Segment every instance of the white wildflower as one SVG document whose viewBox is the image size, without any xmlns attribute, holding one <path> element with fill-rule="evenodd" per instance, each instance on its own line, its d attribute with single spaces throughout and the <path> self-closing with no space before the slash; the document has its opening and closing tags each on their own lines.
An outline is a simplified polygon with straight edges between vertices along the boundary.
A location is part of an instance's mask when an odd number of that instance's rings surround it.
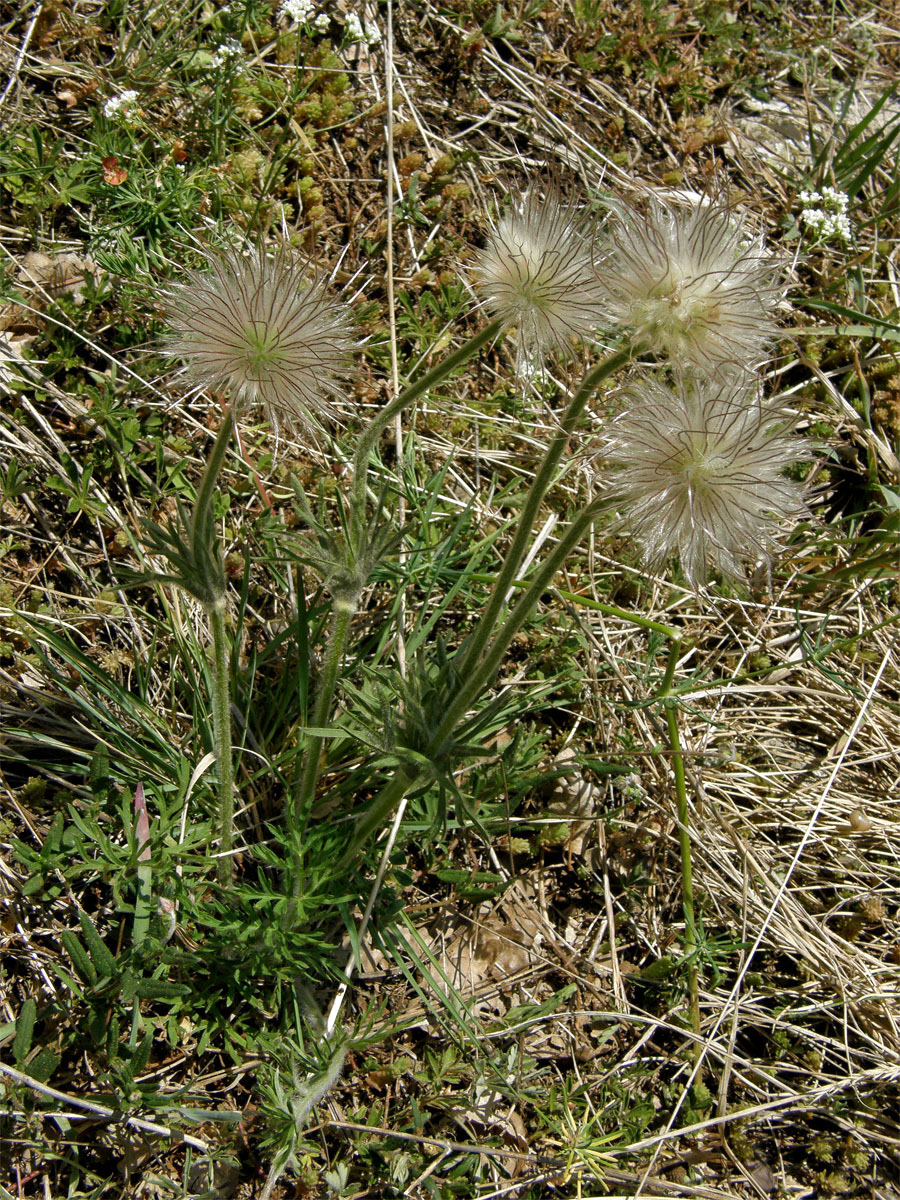
<svg viewBox="0 0 900 1200">
<path fill-rule="evenodd" d="M 787 418 L 757 398 L 753 385 L 741 377 L 719 384 L 700 377 L 682 379 L 672 388 L 650 380 L 634 391 L 632 407 L 611 424 L 602 453 L 616 473 L 610 481 L 620 514 L 618 529 L 635 537 L 649 566 L 656 568 L 670 558 L 678 558 L 692 586 L 704 584 L 710 565 L 729 577 L 743 577 L 743 563 L 768 559 L 776 548 L 779 522 L 804 510 L 799 485 L 783 476 L 788 465 L 809 457 L 804 442 L 790 434 Z"/>
<path fill-rule="evenodd" d="M 356 13 L 350 12 L 345 18 L 345 36 L 347 41 L 354 44 L 364 42 L 370 47 L 377 45 L 381 40 L 381 36 L 377 26 L 368 21 L 362 21 Z"/>
<path fill-rule="evenodd" d="M 776 329 L 774 311 L 783 290 L 779 280 L 782 264 L 727 211 L 707 203 L 687 209 L 673 209 L 654 201 L 646 214 L 622 204 L 614 205 L 601 277 L 609 321 L 629 331 L 639 343 L 679 367 L 697 367 L 706 371 L 728 363 L 747 369 L 757 364 Z"/>
<path fill-rule="evenodd" d="M 240 58 L 243 54 L 243 48 L 240 43 L 235 39 L 229 39 L 220 45 L 211 60 L 211 66 L 215 68 L 221 67 L 232 61 Z"/>
<path fill-rule="evenodd" d="M 475 269 L 477 287 L 489 312 L 517 331 L 517 368 L 524 374 L 529 363 L 552 350 L 569 350 L 572 338 L 583 340 L 593 335 L 603 317 L 592 236 L 583 216 L 565 204 L 554 190 L 543 198 L 533 186 L 511 206 L 493 227 Z"/>
<path fill-rule="evenodd" d="M 112 118 L 120 116 L 126 119 L 129 115 L 129 111 L 134 105 L 138 98 L 138 93 L 134 90 L 126 90 L 119 95 L 108 99 L 104 104 L 103 111 L 105 117 Z"/>
<path fill-rule="evenodd" d="M 281 9 L 282 13 L 299 24 L 303 24 L 309 20 L 312 16 L 315 8 L 313 0 L 282 0 L 281 5 Z"/>
<path fill-rule="evenodd" d="M 832 240 L 837 240 L 848 244 L 851 239 L 852 231 L 848 213 L 849 199 L 846 193 L 831 187 L 823 187 L 821 191 L 803 190 L 798 194 L 801 205 L 800 221 L 813 235 L 817 242 L 823 243 Z"/>
</svg>

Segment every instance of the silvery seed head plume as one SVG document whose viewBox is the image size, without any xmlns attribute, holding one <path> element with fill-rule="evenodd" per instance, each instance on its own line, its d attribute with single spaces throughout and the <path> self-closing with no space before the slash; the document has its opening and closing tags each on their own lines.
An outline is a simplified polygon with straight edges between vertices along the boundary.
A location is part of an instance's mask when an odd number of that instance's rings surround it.
<svg viewBox="0 0 900 1200">
<path fill-rule="evenodd" d="M 489 313 L 517 331 L 517 367 L 522 371 L 552 350 L 569 350 L 571 339 L 587 339 L 595 331 L 603 318 L 592 236 L 583 217 L 566 205 L 554 189 L 543 199 L 536 188 L 531 188 L 494 224 L 475 269 L 477 285 Z"/>
<path fill-rule="evenodd" d="M 760 238 L 751 237 L 734 215 L 713 204 L 698 204 L 690 208 L 670 208 L 654 201 L 646 214 L 624 205 L 614 204 L 601 276 L 608 318 L 652 352 L 666 358 L 677 367 L 696 367 L 710 372 L 724 363 L 751 369 L 759 363 L 776 330 L 773 312 L 782 294 L 780 261 L 766 251 Z"/>
<path fill-rule="evenodd" d="M 602 453 L 616 473 L 611 482 L 620 516 L 617 529 L 635 537 L 649 566 L 656 568 L 669 558 L 678 558 L 692 587 L 704 584 L 710 567 L 736 579 L 744 576 L 743 564 L 769 558 L 778 546 L 779 523 L 804 511 L 799 485 L 783 476 L 786 467 L 809 456 L 803 441 L 790 435 L 784 415 L 757 399 L 753 384 L 740 379 L 722 383 L 686 378 L 671 388 L 648 380 L 632 397 L 632 407 L 613 422 Z"/>
<path fill-rule="evenodd" d="M 330 296 L 326 282 L 311 275 L 308 268 L 283 247 L 270 257 L 258 247 L 242 253 L 235 250 L 207 254 L 206 270 L 191 272 L 188 281 L 173 285 L 166 294 L 167 316 L 172 331 L 164 347 L 169 354 L 184 360 L 183 373 L 200 387 L 224 392 L 236 407 L 260 406 L 273 425 L 316 431 L 319 417 L 334 417 L 333 399 L 340 396 L 355 345 L 348 311 Z"/>
</svg>

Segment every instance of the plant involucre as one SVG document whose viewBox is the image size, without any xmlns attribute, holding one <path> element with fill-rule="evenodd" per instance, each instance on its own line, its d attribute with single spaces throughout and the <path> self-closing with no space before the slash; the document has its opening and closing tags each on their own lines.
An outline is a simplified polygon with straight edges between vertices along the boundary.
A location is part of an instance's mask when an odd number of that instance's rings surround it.
<svg viewBox="0 0 900 1200">
<path fill-rule="evenodd" d="M 785 418 L 758 400 L 752 385 L 742 381 L 718 384 L 705 379 L 684 379 L 672 388 L 651 380 L 642 384 L 630 409 L 612 424 L 604 454 L 618 473 L 611 482 L 620 514 L 619 529 L 632 534 L 641 545 L 646 561 L 655 568 L 671 557 L 678 557 L 692 586 L 704 583 L 710 565 L 727 575 L 740 578 L 746 562 L 768 557 L 777 547 L 778 521 L 804 511 L 799 486 L 782 475 L 788 465 L 808 457 L 803 442 L 787 433 Z"/>
<path fill-rule="evenodd" d="M 553 349 L 563 350 L 570 347 L 570 339 L 588 339 L 598 327 L 603 316 L 591 234 L 584 220 L 552 191 L 544 200 L 534 187 L 517 200 L 492 229 L 476 268 L 476 280 L 488 312 L 516 329 L 517 367 L 521 370 Z"/>
<path fill-rule="evenodd" d="M 184 373 L 199 387 L 223 391 L 237 408 L 259 404 L 276 429 L 280 423 L 315 431 L 318 417 L 335 417 L 332 399 L 339 396 L 355 345 L 348 312 L 330 296 L 326 282 L 311 277 L 307 267 L 282 248 L 272 258 L 257 248 L 244 254 L 234 250 L 207 256 L 207 272 L 192 272 L 188 282 L 174 285 L 167 294 L 167 315 L 172 331 L 166 345 L 167 352 L 184 360 Z"/>
<path fill-rule="evenodd" d="M 782 293 L 780 260 L 766 252 L 760 239 L 748 240 L 747 230 L 729 213 L 713 205 L 698 205 L 688 209 L 671 209 L 655 201 L 646 215 L 618 203 L 613 207 L 608 248 L 600 274 L 609 319 L 657 355 L 669 359 L 674 367 L 692 366 L 709 371 L 726 362 L 747 370 L 756 368 L 776 328 L 772 313 Z"/>
</svg>

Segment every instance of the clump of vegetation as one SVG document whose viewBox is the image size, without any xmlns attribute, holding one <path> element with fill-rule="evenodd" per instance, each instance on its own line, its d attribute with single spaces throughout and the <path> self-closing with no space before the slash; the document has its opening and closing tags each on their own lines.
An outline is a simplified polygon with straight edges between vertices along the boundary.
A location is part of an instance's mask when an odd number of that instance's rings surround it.
<svg viewBox="0 0 900 1200">
<path fill-rule="evenodd" d="M 897 870 L 892 844 L 898 462 L 895 251 L 899 116 L 891 87 L 865 92 L 887 61 L 852 13 L 805 17 L 765 5 L 414 6 L 385 15 L 239 0 L 235 5 L 51 6 L 5 18 L 11 73 L 0 140 L 3 272 L 0 282 L 0 694 L 4 731 L 0 833 L 8 915 L 0 980 L 1 1188 L 12 1196 L 213 1195 L 537 1195 L 715 1189 L 732 1196 L 801 1186 L 822 1195 L 871 1195 L 893 1179 Z"/>
</svg>

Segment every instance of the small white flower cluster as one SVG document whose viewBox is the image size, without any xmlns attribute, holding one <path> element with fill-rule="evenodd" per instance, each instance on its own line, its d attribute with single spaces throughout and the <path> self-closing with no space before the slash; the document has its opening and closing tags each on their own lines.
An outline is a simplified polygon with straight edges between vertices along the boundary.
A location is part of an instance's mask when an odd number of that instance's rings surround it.
<svg viewBox="0 0 900 1200">
<path fill-rule="evenodd" d="M 315 8 L 313 0 L 282 0 L 281 7 L 282 13 L 299 24 L 304 24 L 312 17 Z"/>
<path fill-rule="evenodd" d="M 821 191 L 805 190 L 800 192 L 799 197 L 802 208 L 799 221 L 810 230 L 819 242 L 825 242 L 834 239 L 847 243 L 851 240 L 851 227 L 848 212 L 849 199 L 846 193 L 831 187 L 823 187 Z"/>
<path fill-rule="evenodd" d="M 375 25 L 368 22 L 363 23 L 356 13 L 350 12 L 345 19 L 345 36 L 350 43 L 364 43 L 371 47 L 377 45 L 381 40 L 380 32 Z"/>
<path fill-rule="evenodd" d="M 239 41 L 235 39 L 228 39 L 218 47 L 218 49 L 211 59 L 210 65 L 214 68 L 222 67 L 228 63 L 241 57 L 243 53 L 243 49 Z"/>
<path fill-rule="evenodd" d="M 331 17 L 327 12 L 320 12 L 313 18 L 315 7 L 313 0 L 282 0 L 281 11 L 284 15 L 301 25 L 310 23 L 317 32 L 324 33 L 329 28 Z"/>
<path fill-rule="evenodd" d="M 138 99 L 138 93 L 134 90 L 126 90 L 116 97 L 112 97 L 105 102 L 103 109 L 104 116 L 111 118 L 119 116 L 127 118 L 130 109 Z"/>
</svg>

